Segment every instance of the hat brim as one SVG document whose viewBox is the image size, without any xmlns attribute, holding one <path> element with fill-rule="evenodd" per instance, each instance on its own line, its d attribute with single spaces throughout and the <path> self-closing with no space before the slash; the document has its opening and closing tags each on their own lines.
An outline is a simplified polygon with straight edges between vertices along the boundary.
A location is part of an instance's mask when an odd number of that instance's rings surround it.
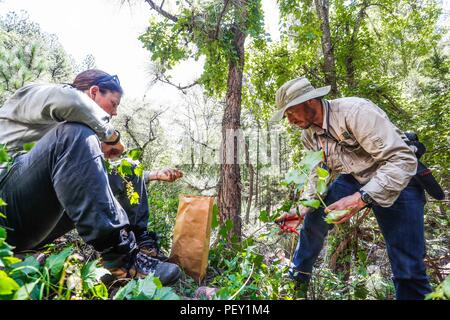
<svg viewBox="0 0 450 320">
<path fill-rule="evenodd" d="M 272 117 L 270 121 L 271 122 L 277 122 L 283 119 L 284 117 L 284 113 L 290 108 L 297 105 L 312 99 L 320 97 L 327 95 L 330 91 L 331 90 L 331 86 L 327 86 L 319 88 L 318 88 L 305 94 L 298 97 L 289 102 L 286 106 L 276 112 Z"/>
</svg>

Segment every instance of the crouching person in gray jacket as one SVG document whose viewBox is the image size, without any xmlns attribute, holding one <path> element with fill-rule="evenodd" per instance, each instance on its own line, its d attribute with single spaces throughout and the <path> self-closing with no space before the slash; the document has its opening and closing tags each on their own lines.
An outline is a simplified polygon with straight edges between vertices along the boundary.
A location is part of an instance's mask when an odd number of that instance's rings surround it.
<svg viewBox="0 0 450 320">
<path fill-rule="evenodd" d="M 8 152 L 14 160 L 10 168 L 0 167 L 0 196 L 8 205 L 1 210 L 6 213 L 7 219 L 0 218 L 0 224 L 8 230 L 8 241 L 19 251 L 37 249 L 75 228 L 83 239 L 101 253 L 103 264 L 117 278 L 145 276 L 152 271 L 164 284 L 173 283 L 180 277 L 180 270 L 177 265 L 156 259 L 149 253 L 155 253 L 155 238 L 147 232 L 148 208 L 145 180 L 133 177 L 134 188 L 140 193 L 140 205 L 130 206 L 126 198 L 118 196 L 123 190 L 115 177 L 107 174 L 102 157 L 115 158 L 123 153 L 124 147 L 120 141 L 120 135 L 109 122 L 111 117 L 116 115 L 123 91 L 118 78 L 99 70 L 92 69 L 80 73 L 71 85 L 46 85 L 32 84 L 19 89 L 0 109 L 0 144 L 6 145 Z M 156 179 L 172 181 L 180 177 L 182 173 L 175 170 L 165 170 L 156 174 L 146 173 L 146 180 Z M 34 148 L 26 154 L 22 149 L 24 144 L 38 141 Z"/>
</svg>

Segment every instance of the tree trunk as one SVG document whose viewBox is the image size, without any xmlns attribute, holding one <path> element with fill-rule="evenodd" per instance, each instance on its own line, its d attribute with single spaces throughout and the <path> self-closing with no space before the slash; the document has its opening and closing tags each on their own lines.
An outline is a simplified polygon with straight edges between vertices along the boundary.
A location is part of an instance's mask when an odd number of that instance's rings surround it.
<svg viewBox="0 0 450 320">
<path fill-rule="evenodd" d="M 258 210 L 260 208 L 259 201 L 260 194 L 259 191 L 259 161 L 260 141 L 260 125 L 258 120 L 257 123 L 257 141 L 256 160 L 256 179 L 255 198 L 255 205 Z M 256 214 L 255 217 L 254 222 L 256 223 L 258 214 L 257 216 Z"/>
<path fill-rule="evenodd" d="M 266 210 L 269 214 L 271 210 L 271 196 L 272 198 L 271 191 L 271 183 L 270 174 L 267 175 L 266 200 Z M 271 165 L 272 150 L 271 149 L 271 138 L 269 128 L 268 130 L 269 125 L 267 123 L 266 125 L 267 130 L 266 135 L 266 153 L 267 159 Z"/>
<path fill-rule="evenodd" d="M 344 63 L 346 68 L 346 81 L 348 89 L 353 90 L 356 88 L 355 72 L 355 68 L 353 58 L 353 51 L 355 47 L 355 41 L 353 37 L 350 40 L 348 54 L 344 59 Z M 347 23 L 346 28 L 346 33 L 350 33 L 349 25 Z"/>
<path fill-rule="evenodd" d="M 331 38 L 330 26 L 329 19 L 329 0 L 314 0 L 318 16 L 321 22 L 320 26 L 322 33 L 321 40 L 324 59 L 323 72 L 324 70 L 326 84 L 331 85 L 331 95 L 336 97 L 337 93 L 337 88 L 336 71 L 335 60 Z"/>
<path fill-rule="evenodd" d="M 246 212 L 245 221 L 246 224 L 249 224 L 251 206 L 252 204 L 253 190 L 254 174 L 254 170 L 252 164 L 250 163 L 249 148 L 248 142 L 246 140 L 245 147 L 245 156 L 249 179 L 249 186 L 248 199 Z"/>
<path fill-rule="evenodd" d="M 368 5 L 367 1 L 363 1 L 360 11 L 358 12 L 353 30 L 351 34 L 350 41 L 348 47 L 348 54 L 345 58 L 344 61 L 346 68 L 346 79 L 347 85 L 349 89 L 353 90 L 357 88 L 357 82 L 355 78 L 355 67 L 353 58 L 353 53 L 356 48 L 357 37 L 367 9 Z M 350 32 L 350 28 L 348 24 L 346 26 L 346 30 L 349 35 Z"/>
<path fill-rule="evenodd" d="M 235 48 L 236 57 L 230 59 L 228 73 L 226 104 L 222 124 L 222 157 L 221 172 L 218 198 L 220 214 L 220 220 L 222 223 L 228 220 L 233 221 L 233 227 L 232 231 L 229 235 L 229 241 L 235 236 L 237 241 L 241 241 L 241 185 L 239 159 L 238 140 L 236 136 L 239 134 L 240 126 L 241 100 L 244 59 L 244 49 L 245 35 L 238 26 L 235 26 L 234 39 L 233 43 Z"/>
</svg>

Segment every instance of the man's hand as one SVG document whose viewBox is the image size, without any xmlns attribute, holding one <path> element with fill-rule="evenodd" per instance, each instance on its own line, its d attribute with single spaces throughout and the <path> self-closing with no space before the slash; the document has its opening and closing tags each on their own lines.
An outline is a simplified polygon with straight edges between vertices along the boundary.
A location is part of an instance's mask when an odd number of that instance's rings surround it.
<svg viewBox="0 0 450 320">
<path fill-rule="evenodd" d="M 303 221 L 306 214 L 312 211 L 312 209 L 304 206 L 300 212 L 300 217 L 297 219 L 290 220 L 289 218 L 294 218 L 298 217 L 297 213 L 297 209 L 295 207 L 288 212 L 283 213 L 279 218 L 274 221 L 277 222 L 283 222 L 284 220 L 284 225 L 290 228 L 297 229 L 298 227 Z M 288 231 L 286 230 L 281 229 L 280 234 L 285 233 Z"/>
<path fill-rule="evenodd" d="M 155 180 L 163 181 L 172 182 L 182 177 L 183 175 L 182 171 L 181 171 L 177 169 L 169 168 L 165 168 L 167 169 L 163 169 L 156 171 L 153 175 L 153 179 L 151 177 L 151 180 Z"/>
<path fill-rule="evenodd" d="M 348 214 L 344 215 L 341 219 L 335 222 L 335 224 L 340 224 L 350 219 L 356 213 L 367 205 L 361 198 L 361 193 L 357 192 L 352 195 L 343 198 L 337 201 L 325 208 L 325 213 L 338 210 L 350 210 Z"/>
<path fill-rule="evenodd" d="M 112 160 L 116 159 L 120 157 L 124 151 L 125 148 L 121 142 L 119 141 L 117 144 L 113 145 L 109 145 L 102 142 L 101 145 L 101 149 L 104 154 L 104 156 L 106 159 L 110 159 Z"/>
</svg>

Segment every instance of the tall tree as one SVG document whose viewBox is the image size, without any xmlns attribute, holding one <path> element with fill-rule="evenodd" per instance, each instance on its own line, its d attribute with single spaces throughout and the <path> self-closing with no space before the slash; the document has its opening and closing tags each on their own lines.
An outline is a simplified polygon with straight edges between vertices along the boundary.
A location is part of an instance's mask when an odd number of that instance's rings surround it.
<svg viewBox="0 0 450 320">
<path fill-rule="evenodd" d="M 150 26 L 140 38 L 152 55 L 152 60 L 160 64 L 160 73 L 158 77 L 161 81 L 172 84 L 182 90 L 189 88 L 196 84 L 202 84 L 207 92 L 225 101 L 225 106 L 222 123 L 221 163 L 220 178 L 218 193 L 218 201 L 221 223 L 230 219 L 233 223 L 233 228 L 230 238 L 241 239 L 241 183 L 239 157 L 239 142 L 237 138 L 239 134 L 242 97 L 242 80 L 245 61 L 245 41 L 249 35 L 254 39 L 260 39 L 263 31 L 262 24 L 263 18 L 260 0 L 237 0 L 185 1 L 179 2 L 171 12 L 164 9 L 164 0 L 160 3 L 150 0 L 146 0 L 152 10 L 158 13 L 160 19 L 154 19 L 150 22 Z M 191 58 L 197 59 L 202 56 L 206 59 L 201 77 L 192 84 L 183 86 L 173 83 L 167 73 L 176 63 Z"/>
<path fill-rule="evenodd" d="M 329 16 L 329 0 L 314 0 L 315 5 L 316 9 L 320 22 L 320 26 L 322 33 L 321 37 L 322 49 L 324 58 L 323 69 L 325 76 L 325 82 L 331 86 L 331 95 L 335 96 L 338 91 L 337 87 L 336 70 L 335 60 L 332 40 L 331 38 L 331 34 Z"/>
<path fill-rule="evenodd" d="M 69 81 L 73 74 L 72 58 L 67 54 L 56 36 L 42 31 L 37 23 L 30 21 L 26 12 L 11 12 L 0 18 L 0 104 L 16 90 L 28 83 L 43 79 L 52 82 L 60 82 Z"/>
<path fill-rule="evenodd" d="M 95 57 L 91 54 L 87 54 L 79 66 L 77 66 L 77 72 L 79 73 L 86 70 L 96 68 L 96 61 Z"/>
</svg>

